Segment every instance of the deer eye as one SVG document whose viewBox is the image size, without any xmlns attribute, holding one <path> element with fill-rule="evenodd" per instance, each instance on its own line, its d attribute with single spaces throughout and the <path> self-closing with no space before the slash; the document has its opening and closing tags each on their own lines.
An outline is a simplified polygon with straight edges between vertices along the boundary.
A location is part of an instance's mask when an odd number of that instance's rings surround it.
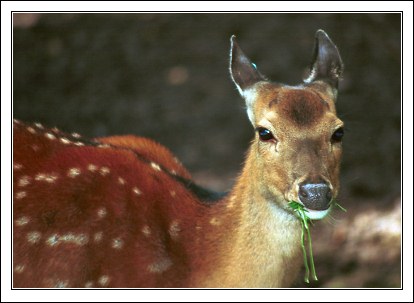
<svg viewBox="0 0 414 303">
<path fill-rule="evenodd" d="M 331 140 L 334 144 L 335 143 L 341 142 L 344 135 L 344 129 L 345 128 L 341 127 L 337 129 L 333 134 L 331 138 Z"/>
<path fill-rule="evenodd" d="M 262 127 L 258 127 L 257 130 L 261 141 L 266 141 L 275 140 L 275 139 L 271 131 L 267 129 Z"/>
</svg>

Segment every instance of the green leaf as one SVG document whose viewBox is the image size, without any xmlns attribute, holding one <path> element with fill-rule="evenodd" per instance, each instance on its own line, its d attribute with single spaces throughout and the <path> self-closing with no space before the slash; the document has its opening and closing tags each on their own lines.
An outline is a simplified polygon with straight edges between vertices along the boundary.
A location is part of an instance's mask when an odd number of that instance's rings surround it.
<svg viewBox="0 0 414 303">
<path fill-rule="evenodd" d="M 305 274 L 304 281 L 307 283 L 309 283 L 309 268 L 307 260 L 307 253 L 304 242 L 305 242 L 305 238 L 304 227 L 303 221 L 301 221 L 302 228 L 301 233 L 301 245 L 303 253 L 304 262 L 305 268 Z"/>
<path fill-rule="evenodd" d="M 310 257 L 311 271 L 313 280 L 316 281 L 318 280 L 316 273 L 314 262 L 312 246 L 311 235 L 310 236 L 310 231 L 311 230 L 307 229 L 308 234 L 308 238 L 309 252 Z"/>
<path fill-rule="evenodd" d="M 310 273 L 313 280 L 316 281 L 318 280 L 316 273 L 313 256 L 311 237 L 310 230 L 308 222 L 310 222 L 310 218 L 306 214 L 307 211 L 302 204 L 292 201 L 288 203 L 289 207 L 293 209 L 296 214 L 299 218 L 301 222 L 302 231 L 301 232 L 301 245 L 303 253 L 305 269 L 305 274 L 304 281 L 309 284 L 309 277 Z M 310 271 L 308 264 L 307 252 L 305 246 L 305 236 L 307 236 L 309 253 L 310 267 Z M 305 232 L 306 229 L 306 234 Z"/>
</svg>

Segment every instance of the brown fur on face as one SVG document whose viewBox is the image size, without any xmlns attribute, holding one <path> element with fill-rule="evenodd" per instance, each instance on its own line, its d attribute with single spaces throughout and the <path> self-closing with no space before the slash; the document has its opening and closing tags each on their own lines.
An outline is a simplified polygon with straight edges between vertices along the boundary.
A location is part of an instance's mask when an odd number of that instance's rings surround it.
<svg viewBox="0 0 414 303">
<path fill-rule="evenodd" d="M 297 89 L 291 90 L 282 90 L 279 94 L 278 98 L 281 100 L 278 111 L 285 117 L 291 121 L 299 126 L 310 126 L 317 122 L 323 115 L 327 108 L 327 103 L 317 94 L 311 91 L 307 90 Z"/>
<path fill-rule="evenodd" d="M 320 86 L 310 87 L 286 87 L 271 83 L 263 83 L 258 89 L 264 104 L 268 101 L 268 110 L 275 110 L 284 118 L 301 127 L 310 127 L 320 119 L 326 110 L 333 109 L 325 100 L 333 97 L 325 93 Z"/>
</svg>

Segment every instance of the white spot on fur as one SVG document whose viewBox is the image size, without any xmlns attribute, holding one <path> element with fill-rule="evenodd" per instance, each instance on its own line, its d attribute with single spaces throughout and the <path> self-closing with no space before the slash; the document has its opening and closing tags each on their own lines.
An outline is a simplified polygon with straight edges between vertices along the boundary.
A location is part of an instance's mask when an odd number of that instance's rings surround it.
<svg viewBox="0 0 414 303">
<path fill-rule="evenodd" d="M 70 144 L 71 142 L 69 139 L 65 138 L 60 138 L 60 142 L 64 144 Z"/>
<path fill-rule="evenodd" d="M 81 170 L 78 168 L 72 168 L 68 170 L 67 176 L 73 178 L 74 178 L 81 174 Z"/>
<path fill-rule="evenodd" d="M 23 166 L 21 164 L 17 163 L 14 162 L 13 164 L 13 168 L 14 170 L 18 170 L 22 169 Z"/>
<path fill-rule="evenodd" d="M 73 136 L 71 137 L 77 138 L 79 138 L 77 139 L 81 138 L 81 135 L 78 133 L 75 132 L 71 134 Z"/>
<path fill-rule="evenodd" d="M 120 249 L 122 248 L 124 244 L 123 240 L 119 238 L 116 238 L 112 240 L 112 248 L 116 249 Z"/>
<path fill-rule="evenodd" d="M 61 281 L 62 280 L 57 280 L 54 286 L 56 288 L 65 288 L 69 286 L 69 282 L 67 280 Z"/>
<path fill-rule="evenodd" d="M 97 232 L 96 234 L 95 232 L 93 239 L 94 237 L 94 242 L 98 242 L 97 243 L 101 241 L 103 238 L 103 232 Z"/>
<path fill-rule="evenodd" d="M 36 134 L 36 130 L 35 129 L 31 127 L 27 127 L 27 131 L 33 134 Z"/>
<path fill-rule="evenodd" d="M 101 276 L 98 280 L 98 284 L 104 287 L 108 285 L 110 281 L 110 280 L 109 276 L 105 275 Z"/>
<path fill-rule="evenodd" d="M 40 173 L 36 175 L 35 178 L 36 181 L 41 181 L 45 180 L 46 176 L 45 174 L 41 173 Z"/>
<path fill-rule="evenodd" d="M 137 195 L 141 195 L 142 193 L 137 187 L 133 187 L 132 191 Z"/>
<path fill-rule="evenodd" d="M 18 186 L 23 187 L 24 187 L 30 184 L 31 177 L 29 176 L 22 176 L 19 180 L 17 184 Z"/>
<path fill-rule="evenodd" d="M 161 273 L 165 271 L 172 266 L 173 263 L 172 262 L 169 258 L 165 258 L 160 260 L 159 261 L 148 265 L 147 270 L 152 273 Z"/>
<path fill-rule="evenodd" d="M 43 280 L 43 287 L 50 288 L 62 288 L 69 287 L 69 281 L 67 280 L 61 280 L 53 278 L 48 278 Z"/>
<path fill-rule="evenodd" d="M 19 264 L 14 267 L 14 272 L 18 274 L 24 273 L 23 272 L 25 269 L 25 265 Z"/>
<path fill-rule="evenodd" d="M 35 178 L 36 181 L 42 181 L 50 183 L 54 183 L 58 178 L 58 175 L 54 173 L 50 174 L 49 174 L 40 173 L 36 175 Z"/>
<path fill-rule="evenodd" d="M 60 237 L 59 240 L 60 241 L 68 243 L 72 243 L 77 245 L 82 246 L 88 243 L 89 239 L 89 238 L 87 235 L 83 234 L 79 234 L 77 235 L 72 233 L 68 233 Z"/>
<path fill-rule="evenodd" d="M 89 171 L 94 172 L 98 169 L 96 165 L 92 164 L 89 164 L 87 168 Z"/>
<path fill-rule="evenodd" d="M 93 288 L 93 282 L 91 281 L 89 281 L 85 283 L 84 287 L 87 288 Z"/>
<path fill-rule="evenodd" d="M 46 175 L 45 180 L 46 182 L 50 183 L 54 183 L 58 178 L 59 177 L 55 174 L 48 174 L 50 175 Z"/>
<path fill-rule="evenodd" d="M 151 234 L 151 230 L 149 226 L 147 225 L 146 225 L 141 229 L 143 230 L 141 230 L 144 235 L 144 236 L 149 237 Z"/>
<path fill-rule="evenodd" d="M 179 233 L 181 230 L 180 225 L 179 227 L 179 222 L 176 220 L 174 220 L 171 224 L 169 228 L 169 233 L 171 237 L 175 239 L 178 238 L 179 234 Z"/>
<path fill-rule="evenodd" d="M 103 176 L 105 176 L 110 173 L 110 169 L 107 167 L 104 166 L 100 168 L 100 174 Z"/>
<path fill-rule="evenodd" d="M 89 240 L 89 238 L 88 236 L 84 234 L 74 235 L 70 233 L 70 234 L 65 235 L 62 237 L 62 241 L 69 242 L 79 245 L 82 245 L 80 246 L 87 244 Z"/>
<path fill-rule="evenodd" d="M 101 207 L 103 208 L 99 208 L 97 212 L 97 214 L 99 218 L 103 218 L 107 215 L 107 211 L 105 207 Z"/>
<path fill-rule="evenodd" d="M 100 148 L 108 148 L 111 146 L 108 144 L 101 144 L 97 146 Z"/>
<path fill-rule="evenodd" d="M 53 234 L 53 235 L 49 237 L 46 241 L 46 245 L 47 243 L 48 245 L 53 247 L 54 246 L 58 244 L 59 242 L 59 236 L 57 234 Z"/>
<path fill-rule="evenodd" d="M 125 180 L 121 177 L 118 177 L 118 183 L 122 185 L 126 184 L 125 183 Z"/>
<path fill-rule="evenodd" d="M 74 145 L 79 146 L 84 146 L 85 144 L 79 141 L 77 142 L 75 142 Z"/>
<path fill-rule="evenodd" d="M 221 225 L 221 221 L 214 217 L 210 220 L 210 224 L 214 226 L 218 226 Z"/>
<path fill-rule="evenodd" d="M 70 233 L 59 236 L 58 234 L 54 234 L 47 239 L 46 242 L 49 246 L 54 246 L 58 245 L 62 243 L 70 243 L 82 246 L 88 243 L 89 239 L 88 235 L 82 234 L 78 234 L 78 235 L 71 233 Z"/>
<path fill-rule="evenodd" d="M 26 197 L 27 195 L 28 194 L 24 191 L 19 191 L 21 192 L 17 192 L 15 198 L 18 199 L 22 199 Z"/>
<path fill-rule="evenodd" d="M 26 216 L 23 216 L 15 220 L 16 227 L 17 226 L 23 226 L 29 223 L 30 222 L 30 218 Z"/>
<path fill-rule="evenodd" d="M 37 231 L 32 231 L 27 234 L 27 241 L 32 244 L 38 243 L 41 238 L 41 233 Z"/>
<path fill-rule="evenodd" d="M 45 133 L 45 137 L 51 140 L 55 140 L 56 138 L 53 134 L 49 133 Z"/>
<path fill-rule="evenodd" d="M 153 162 L 150 163 L 150 164 L 153 169 L 157 171 L 161 171 L 161 169 L 159 165 Z"/>
<path fill-rule="evenodd" d="M 177 175 L 177 172 L 175 170 L 171 170 L 170 173 L 173 175 Z"/>
<path fill-rule="evenodd" d="M 39 123 L 34 123 L 34 125 L 40 129 L 44 129 L 43 125 Z"/>
</svg>

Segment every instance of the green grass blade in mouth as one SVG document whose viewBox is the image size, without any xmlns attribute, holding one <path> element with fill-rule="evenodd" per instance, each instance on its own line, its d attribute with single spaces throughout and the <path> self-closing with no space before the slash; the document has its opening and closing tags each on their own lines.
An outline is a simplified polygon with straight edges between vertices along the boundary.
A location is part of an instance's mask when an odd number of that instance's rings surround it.
<svg viewBox="0 0 414 303">
<path fill-rule="evenodd" d="M 347 210 L 338 203 L 336 201 L 335 205 L 341 210 L 345 212 L 347 212 Z"/>
<path fill-rule="evenodd" d="M 309 284 L 309 277 L 310 273 L 313 280 L 316 281 L 318 280 L 316 273 L 313 256 L 311 237 L 309 224 L 310 220 L 306 213 L 307 211 L 302 204 L 294 201 L 290 201 L 288 205 L 292 208 L 299 218 L 301 222 L 302 231 L 301 232 L 301 245 L 303 253 L 305 269 L 305 274 L 304 281 Z M 305 230 L 307 235 L 309 253 L 310 271 L 308 264 L 307 252 L 305 246 Z"/>
<path fill-rule="evenodd" d="M 316 273 L 314 262 L 312 246 L 311 236 L 310 234 L 310 230 L 308 227 L 307 232 L 308 236 L 309 254 L 310 262 L 312 277 L 313 280 L 316 281 L 318 280 Z"/>
<path fill-rule="evenodd" d="M 303 205 L 297 202 L 293 201 L 288 203 L 290 208 L 294 211 L 300 220 L 302 229 L 301 234 L 301 245 L 303 253 L 304 262 L 305 268 L 305 274 L 304 281 L 309 284 L 309 277 L 310 273 L 313 280 L 316 281 L 318 280 L 315 267 L 314 262 L 311 237 L 309 223 L 311 222 L 310 218 L 305 214 L 308 212 Z M 309 268 L 308 263 L 307 253 L 305 245 L 305 236 L 307 236 L 309 255 L 310 270 Z M 346 209 L 344 208 L 335 201 L 332 202 L 341 210 L 346 212 Z"/>
<path fill-rule="evenodd" d="M 303 256 L 305 268 L 305 274 L 304 281 L 307 283 L 309 283 L 309 268 L 307 260 L 307 254 L 304 242 L 305 242 L 304 224 L 302 220 L 301 222 L 302 229 L 301 232 L 301 245 L 303 253 Z"/>
</svg>

